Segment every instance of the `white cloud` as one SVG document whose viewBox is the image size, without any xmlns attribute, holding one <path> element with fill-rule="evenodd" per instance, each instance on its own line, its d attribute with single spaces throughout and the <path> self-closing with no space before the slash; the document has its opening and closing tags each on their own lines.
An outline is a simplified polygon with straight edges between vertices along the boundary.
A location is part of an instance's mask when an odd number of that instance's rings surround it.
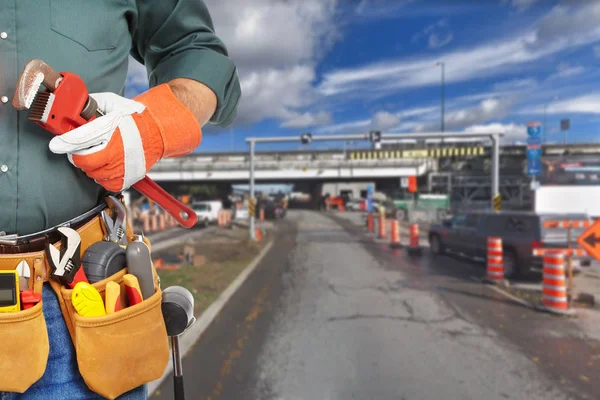
<svg viewBox="0 0 600 400">
<path fill-rule="evenodd" d="M 557 72 L 553 73 L 555 74 L 550 75 L 548 79 L 556 79 L 570 77 L 581 74 L 585 71 L 585 68 L 579 65 L 571 65 L 565 62 L 561 62 L 557 67 Z"/>
<path fill-rule="evenodd" d="M 315 77 L 315 65 L 319 58 L 337 37 L 338 33 L 332 20 L 335 10 L 336 0 L 290 0 L 286 1 L 270 0 L 205 0 L 211 13 L 217 34 L 227 46 L 231 57 L 238 68 L 242 90 L 236 123 L 252 123 L 267 118 L 275 118 L 283 121 L 281 127 L 298 127 L 324 123 L 331 117 L 325 113 L 304 113 L 302 109 L 314 101 L 313 84 Z"/>
<path fill-rule="evenodd" d="M 527 129 L 525 125 L 512 123 L 505 124 L 499 123 L 488 123 L 490 124 L 477 125 L 473 125 L 466 128 L 464 132 L 477 133 L 505 133 L 500 142 L 507 143 L 519 142 L 527 138 Z"/>
<path fill-rule="evenodd" d="M 492 98 L 481 101 L 478 105 L 468 108 L 453 111 L 446 115 L 445 120 L 445 125 L 448 130 L 460 129 L 470 125 L 482 123 L 494 119 L 502 118 L 507 115 L 514 100 L 510 98 L 506 98 L 500 99 L 496 98 Z"/>
<path fill-rule="evenodd" d="M 386 0 L 361 0 L 355 8 L 354 13 L 361 18 L 394 18 L 398 16 L 398 13 L 405 13 L 407 4 L 408 5 L 415 2 L 415 0 L 396 0 L 392 1 Z"/>
<path fill-rule="evenodd" d="M 299 115 L 295 110 L 308 106 L 312 101 L 311 83 L 314 79 L 314 69 L 309 66 L 297 66 L 284 69 L 268 69 L 247 73 L 241 81 L 242 94 L 247 101 L 240 102 L 237 121 L 241 123 L 253 123 L 265 118 L 276 118 L 284 121 L 296 119 Z"/>
<path fill-rule="evenodd" d="M 334 70 L 325 74 L 319 88 L 319 92 L 327 96 L 355 93 L 387 93 L 403 88 L 410 88 L 439 85 L 439 67 L 435 66 L 436 61 L 443 60 L 446 65 L 446 82 L 451 83 L 460 82 L 502 74 L 562 51 L 591 43 L 600 40 L 600 2 L 588 2 L 580 7 L 557 6 L 529 30 L 511 38 L 484 44 L 473 48 L 448 52 L 438 57 L 424 57 L 413 59 L 403 59 L 390 60 L 352 68 Z"/>
<path fill-rule="evenodd" d="M 453 35 L 448 26 L 448 23 L 446 19 L 442 19 L 435 23 L 425 27 L 423 31 L 418 33 L 413 36 L 412 41 L 417 43 L 423 37 L 427 37 L 428 47 L 432 49 L 440 48 L 450 43 L 453 39 Z"/>
<path fill-rule="evenodd" d="M 371 119 L 366 119 L 346 122 L 327 126 L 315 129 L 316 133 L 327 134 L 331 134 L 345 132 L 354 132 L 359 130 L 363 131 L 371 125 Z"/>
<path fill-rule="evenodd" d="M 523 79 L 516 79 L 505 81 L 499 82 L 493 85 L 494 90 L 499 91 L 514 91 L 525 90 L 535 88 L 538 84 L 536 80 L 531 78 L 525 78 Z"/>
<path fill-rule="evenodd" d="M 397 125 L 400 121 L 400 115 L 390 113 L 386 111 L 381 111 L 374 114 L 372 118 L 371 123 L 372 128 L 384 131 L 389 129 Z"/>
<path fill-rule="evenodd" d="M 390 130 L 398 131 L 398 129 L 406 131 L 422 124 L 410 120 L 410 119 L 419 118 L 440 110 L 438 107 L 417 107 L 399 111 L 399 112 L 392 113 L 385 111 L 378 111 L 370 118 L 352 121 L 330 125 L 316 129 L 317 133 L 327 134 L 340 133 L 355 133 L 359 131 L 365 132 L 372 129 L 385 130 Z"/>
<path fill-rule="evenodd" d="M 600 93 L 595 93 L 555 102 L 550 104 L 547 109 L 547 113 L 551 114 L 574 113 L 583 113 L 600 114 Z"/>
<path fill-rule="evenodd" d="M 600 58 L 600 45 L 598 45 L 593 48 L 595 56 L 598 58 Z"/>
<path fill-rule="evenodd" d="M 538 2 L 540 0 L 503 0 L 504 3 L 510 2 L 510 5 L 519 10 L 520 11 L 524 11 L 528 9 L 534 4 Z"/>
<path fill-rule="evenodd" d="M 281 124 L 282 127 L 297 128 L 301 128 L 322 125 L 329 124 L 332 119 L 331 113 L 322 111 L 321 112 L 313 113 L 307 112 L 291 118 Z"/>
</svg>

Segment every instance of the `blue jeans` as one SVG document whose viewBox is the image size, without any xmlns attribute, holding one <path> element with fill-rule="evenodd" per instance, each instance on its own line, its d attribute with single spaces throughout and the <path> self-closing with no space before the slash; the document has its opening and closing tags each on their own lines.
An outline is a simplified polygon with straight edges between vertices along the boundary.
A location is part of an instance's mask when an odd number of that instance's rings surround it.
<svg viewBox="0 0 600 400">
<path fill-rule="evenodd" d="M 52 399 L 63 400 L 103 399 L 103 397 L 91 391 L 86 385 L 78 370 L 75 350 L 65 322 L 62 315 L 56 295 L 49 284 L 45 283 L 43 289 L 43 310 L 48 332 L 50 350 L 46 370 L 43 376 L 27 390 L 24 394 L 0 392 L 0 400 L 48 400 Z M 120 396 L 117 400 L 147 400 L 147 386 L 143 385 Z"/>
</svg>

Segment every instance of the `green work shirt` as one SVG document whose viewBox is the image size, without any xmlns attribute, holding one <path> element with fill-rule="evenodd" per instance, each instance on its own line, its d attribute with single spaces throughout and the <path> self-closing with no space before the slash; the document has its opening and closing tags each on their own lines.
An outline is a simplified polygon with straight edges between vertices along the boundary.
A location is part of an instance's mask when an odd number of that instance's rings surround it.
<svg viewBox="0 0 600 400">
<path fill-rule="evenodd" d="M 217 110 L 210 123 L 225 126 L 234 119 L 241 91 L 235 66 L 228 56 L 227 49 L 215 33 L 210 15 L 202 0 L 0 0 L 0 230 L 8 234 L 28 234 L 51 227 L 77 216 L 97 205 L 105 194 L 104 189 L 71 164 L 66 156 L 51 153 L 48 147 L 51 136 L 49 132 L 29 121 L 27 111 L 17 112 L 11 104 L 18 77 L 24 65 L 30 60 L 36 58 L 43 60 L 56 70 L 73 72 L 83 79 L 90 92 L 113 92 L 123 95 L 130 54 L 146 66 L 151 87 L 178 78 L 189 78 L 202 82 L 214 91 L 218 100 Z"/>
</svg>

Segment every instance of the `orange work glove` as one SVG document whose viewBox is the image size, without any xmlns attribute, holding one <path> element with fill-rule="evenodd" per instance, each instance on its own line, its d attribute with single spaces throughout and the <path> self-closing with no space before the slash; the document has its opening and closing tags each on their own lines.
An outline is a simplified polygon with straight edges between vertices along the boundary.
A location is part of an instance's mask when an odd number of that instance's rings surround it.
<svg viewBox="0 0 600 400">
<path fill-rule="evenodd" d="M 117 193 L 123 191 L 142 179 L 155 163 L 162 158 L 182 156 L 191 152 L 199 146 L 202 136 L 201 127 L 192 113 L 175 96 L 168 84 L 161 84 L 132 99 L 128 99 L 113 93 L 101 93 L 89 94 L 98 102 L 98 107 L 105 115 L 62 135 L 54 137 L 48 146 L 53 153 L 67 155 L 71 163 L 84 171 L 86 175 L 111 192 Z"/>
</svg>

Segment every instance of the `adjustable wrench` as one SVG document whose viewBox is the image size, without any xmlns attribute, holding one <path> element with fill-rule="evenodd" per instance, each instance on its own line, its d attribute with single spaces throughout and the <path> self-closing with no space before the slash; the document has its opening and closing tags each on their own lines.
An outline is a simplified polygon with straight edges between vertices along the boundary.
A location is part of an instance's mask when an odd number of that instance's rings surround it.
<svg viewBox="0 0 600 400">
<path fill-rule="evenodd" d="M 62 234 L 61 247 L 60 251 L 50 243 L 46 243 L 46 251 L 48 256 L 48 260 L 51 268 L 50 275 L 59 280 L 65 285 L 72 288 L 79 282 L 89 282 L 81 265 L 81 238 L 77 231 L 71 228 L 65 227 L 59 227 L 58 231 Z"/>
<path fill-rule="evenodd" d="M 42 60 L 34 59 L 26 64 L 19 78 L 12 103 L 13 107 L 19 110 L 32 109 L 29 119 L 56 135 L 60 135 L 103 115 L 97 107 L 96 101 L 90 96 L 83 80 L 75 74 L 68 72 L 57 72 Z M 194 226 L 197 221 L 197 215 L 193 210 L 178 201 L 147 176 L 132 186 L 137 191 L 155 202 L 171 215 L 184 227 L 189 228 Z M 38 92 L 41 86 L 45 86 L 45 91 Z"/>
</svg>

